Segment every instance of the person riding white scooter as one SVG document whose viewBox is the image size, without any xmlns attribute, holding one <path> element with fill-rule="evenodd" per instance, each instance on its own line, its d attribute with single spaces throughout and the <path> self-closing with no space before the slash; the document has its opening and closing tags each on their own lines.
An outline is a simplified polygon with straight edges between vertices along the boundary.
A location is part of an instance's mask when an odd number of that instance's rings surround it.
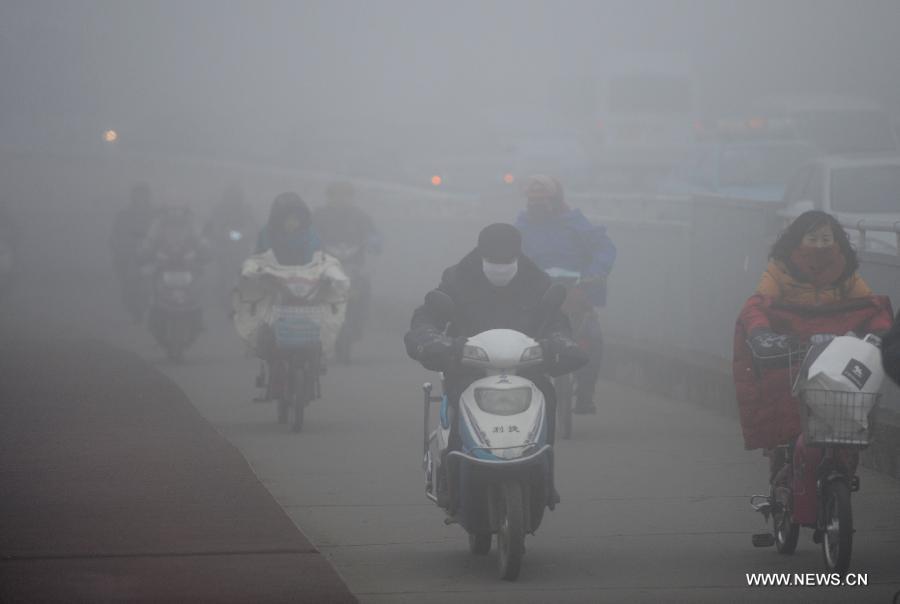
<svg viewBox="0 0 900 604">
<path fill-rule="evenodd" d="M 427 369 L 444 372 L 444 388 L 450 407 L 457 408 L 460 396 L 467 386 L 480 376 L 464 369 L 458 362 L 467 338 L 492 329 L 511 329 L 540 341 L 547 358 L 553 357 L 567 360 L 561 374 L 577 369 L 587 363 L 587 357 L 572 338 L 568 319 L 558 307 L 541 316 L 541 300 L 551 286 L 551 278 L 522 253 L 521 233 L 511 224 L 495 223 L 484 228 L 479 235 L 478 246 L 457 264 L 445 270 L 438 289 L 449 297 L 454 307 L 454 316 L 445 331 L 446 319 L 437 315 L 428 305 L 419 306 L 414 313 L 409 331 L 404 337 L 407 353 Z M 548 444 L 553 445 L 555 428 L 555 396 L 552 384 L 546 375 L 538 375 L 532 380 L 543 394 L 548 410 Z M 458 449 L 461 443 L 457 428 L 452 426 L 449 437 L 449 450 Z M 455 503 L 447 500 L 447 493 L 438 488 L 438 504 L 452 512 Z M 559 500 L 554 488 L 551 494 L 551 506 Z"/>
</svg>

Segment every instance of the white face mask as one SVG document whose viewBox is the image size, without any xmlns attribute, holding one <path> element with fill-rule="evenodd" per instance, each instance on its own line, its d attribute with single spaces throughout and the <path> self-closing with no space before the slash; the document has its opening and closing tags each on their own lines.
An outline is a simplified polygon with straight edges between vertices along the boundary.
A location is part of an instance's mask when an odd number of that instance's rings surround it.
<svg viewBox="0 0 900 604">
<path fill-rule="evenodd" d="M 493 263 L 483 260 L 483 271 L 487 279 L 494 285 L 500 287 L 506 286 L 514 278 L 517 273 L 518 265 L 516 260 L 508 264 L 499 264 Z"/>
</svg>

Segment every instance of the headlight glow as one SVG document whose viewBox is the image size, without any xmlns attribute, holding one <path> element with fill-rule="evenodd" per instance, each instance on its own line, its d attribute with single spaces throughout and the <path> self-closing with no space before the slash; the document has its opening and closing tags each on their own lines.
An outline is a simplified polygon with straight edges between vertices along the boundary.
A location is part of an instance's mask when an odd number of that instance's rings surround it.
<svg viewBox="0 0 900 604">
<path fill-rule="evenodd" d="M 532 397 L 532 390 L 528 386 L 510 389 L 476 388 L 474 392 L 475 401 L 481 410 L 491 414 L 505 416 L 518 414 L 523 412 L 529 408 Z"/>
<path fill-rule="evenodd" d="M 240 231 L 236 230 L 231 230 L 229 233 L 229 238 L 233 241 L 240 241 L 243 237 L 242 233 Z"/>
</svg>

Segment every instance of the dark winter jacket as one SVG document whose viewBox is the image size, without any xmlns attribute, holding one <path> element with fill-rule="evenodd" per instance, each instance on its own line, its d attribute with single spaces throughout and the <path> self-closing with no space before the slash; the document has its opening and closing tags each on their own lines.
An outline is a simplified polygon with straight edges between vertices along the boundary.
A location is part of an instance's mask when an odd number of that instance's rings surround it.
<svg viewBox="0 0 900 604">
<path fill-rule="evenodd" d="M 567 317 L 559 309 L 547 317 L 539 317 L 539 306 L 543 296 L 551 285 L 550 277 L 522 254 L 518 259 L 518 272 L 506 287 L 496 287 L 489 282 L 483 273 L 482 259 L 477 250 L 473 250 L 456 265 L 445 270 L 438 288 L 454 301 L 455 316 L 446 335 L 452 337 L 469 337 L 490 329 L 506 328 L 519 331 L 534 338 L 557 338 L 571 343 L 571 331 Z M 428 356 L 428 345 L 443 337 L 444 324 L 423 305 L 415 310 L 410 329 L 404 339 L 408 355 L 432 370 L 445 369 Z"/>
<path fill-rule="evenodd" d="M 608 236 L 605 227 L 592 224 L 578 209 L 570 209 L 545 221 L 536 221 L 529 219 L 527 212 L 519 213 L 515 225 L 523 235 L 523 252 L 544 270 L 555 267 L 580 272 L 584 279 L 597 279 L 592 283 L 585 285 L 585 290 L 593 305 L 603 306 L 606 302 L 606 286 L 605 279 L 612 269 L 617 253 L 616 247 Z"/>
<path fill-rule="evenodd" d="M 788 443 L 801 432 L 799 402 L 791 393 L 789 369 L 786 362 L 780 365 L 770 365 L 755 357 L 749 342 L 752 334 L 765 330 L 790 336 L 805 344 L 813 334 L 844 334 L 850 331 L 860 334 L 884 332 L 889 328 L 892 316 L 890 301 L 886 296 L 869 296 L 837 304 L 818 306 L 792 305 L 761 294 L 755 294 L 746 301 L 735 326 L 733 356 L 733 374 L 743 435 L 746 449 L 769 448 Z"/>
<path fill-rule="evenodd" d="M 882 360 L 885 371 L 896 384 L 900 385 L 900 312 L 898 312 L 892 327 L 888 333 L 884 336 L 882 344 Z"/>
</svg>

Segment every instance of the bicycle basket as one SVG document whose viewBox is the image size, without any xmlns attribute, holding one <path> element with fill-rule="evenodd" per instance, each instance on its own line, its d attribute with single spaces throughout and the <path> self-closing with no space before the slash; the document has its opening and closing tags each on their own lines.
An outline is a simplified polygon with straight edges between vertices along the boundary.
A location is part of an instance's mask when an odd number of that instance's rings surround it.
<svg viewBox="0 0 900 604">
<path fill-rule="evenodd" d="M 271 326 L 274 334 L 276 347 L 281 350 L 293 350 L 311 348 L 320 345 L 321 339 L 321 318 L 322 308 L 315 306 L 283 306 L 277 305 L 273 307 Z"/>
<path fill-rule="evenodd" d="M 851 447 L 867 447 L 870 442 L 877 405 L 880 397 L 879 393 L 850 392 L 815 389 L 802 389 L 800 393 L 800 407 L 805 445 L 816 446 L 837 445 Z"/>
</svg>

